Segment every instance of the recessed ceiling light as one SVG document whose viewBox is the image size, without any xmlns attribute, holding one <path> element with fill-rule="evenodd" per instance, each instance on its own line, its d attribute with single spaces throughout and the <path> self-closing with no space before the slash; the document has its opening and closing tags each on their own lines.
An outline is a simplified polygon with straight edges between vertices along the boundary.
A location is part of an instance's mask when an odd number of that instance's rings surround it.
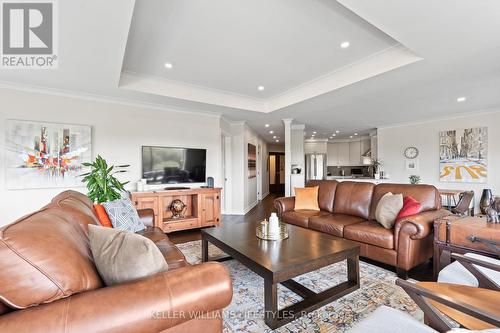
<svg viewBox="0 0 500 333">
<path fill-rule="evenodd" d="M 276 140 L 276 142 L 280 142 L 280 140 Z"/>
<path fill-rule="evenodd" d="M 341 132 L 338 130 L 335 131 L 337 134 Z"/>
<path fill-rule="evenodd" d="M 270 133 L 268 134 L 274 134 L 274 131 L 272 130 L 268 132 Z"/>
<path fill-rule="evenodd" d="M 357 136 L 358 134 L 359 133 L 354 133 L 354 136 Z"/>
<path fill-rule="evenodd" d="M 466 101 L 466 97 L 458 97 L 457 100 L 457 102 L 462 102 Z"/>
<path fill-rule="evenodd" d="M 269 124 L 265 124 L 266 129 L 267 128 L 271 126 Z"/>
<path fill-rule="evenodd" d="M 318 132 L 314 131 L 313 130 L 313 134 L 316 134 Z"/>
<path fill-rule="evenodd" d="M 173 65 L 172 64 L 167 62 L 167 63 L 164 64 L 164 67 L 168 69 L 172 69 L 173 67 Z"/>
<path fill-rule="evenodd" d="M 354 136 L 350 136 L 351 140 L 353 137 Z"/>
<path fill-rule="evenodd" d="M 258 89 L 260 91 L 264 91 L 265 89 L 265 87 L 263 86 L 258 86 L 257 90 Z"/>
<path fill-rule="evenodd" d="M 273 136 L 273 139 L 277 139 L 277 136 Z"/>
<path fill-rule="evenodd" d="M 333 136 L 332 136 L 330 137 L 329 138 L 329 139 L 333 139 Z"/>
<path fill-rule="evenodd" d="M 340 46 L 340 47 L 344 49 L 349 47 L 350 46 L 350 42 L 349 41 L 345 41 L 341 43 Z"/>
<path fill-rule="evenodd" d="M 335 135 L 337 134 L 332 134 L 333 137 L 337 136 Z"/>
</svg>

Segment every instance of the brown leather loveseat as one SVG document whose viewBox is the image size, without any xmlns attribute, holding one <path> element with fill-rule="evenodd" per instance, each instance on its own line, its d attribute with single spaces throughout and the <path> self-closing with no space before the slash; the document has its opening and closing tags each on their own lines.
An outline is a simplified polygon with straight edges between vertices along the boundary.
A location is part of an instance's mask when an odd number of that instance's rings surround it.
<svg viewBox="0 0 500 333">
<path fill-rule="evenodd" d="M 165 234 L 153 227 L 153 210 L 140 210 L 139 215 L 148 227 L 142 234 L 156 243 L 170 266 L 167 272 L 128 283 L 108 287 L 104 286 L 98 274 L 89 248 L 88 225 L 98 223 L 91 201 L 83 194 L 73 191 L 66 191 L 57 196 L 45 207 L 10 224 L 0 228 L 0 332 L 40 332 L 63 333 L 118 332 L 122 333 L 157 332 L 222 332 L 222 309 L 230 303 L 232 296 L 232 286 L 229 273 L 220 263 L 206 263 L 192 266 L 187 263 L 182 253 L 170 242 Z"/>
<path fill-rule="evenodd" d="M 349 181 L 339 182 L 332 180 L 310 181 L 307 186 L 319 186 L 318 200 L 320 211 L 299 210 L 294 212 L 295 197 L 277 198 L 275 204 L 278 214 L 284 222 L 323 232 L 353 241 L 360 245 L 361 256 L 395 266 L 400 277 L 406 278 L 408 270 L 430 259 L 433 255 L 433 220 L 450 214 L 445 210 L 441 208 L 440 196 L 436 188 L 430 185 L 386 184 L 377 185 L 367 182 L 353 182 Z M 398 220 L 392 230 L 385 229 L 374 218 L 376 208 L 379 200 L 386 192 L 400 193 L 404 196 L 411 196 L 420 202 L 422 206 L 421 213 Z"/>
</svg>

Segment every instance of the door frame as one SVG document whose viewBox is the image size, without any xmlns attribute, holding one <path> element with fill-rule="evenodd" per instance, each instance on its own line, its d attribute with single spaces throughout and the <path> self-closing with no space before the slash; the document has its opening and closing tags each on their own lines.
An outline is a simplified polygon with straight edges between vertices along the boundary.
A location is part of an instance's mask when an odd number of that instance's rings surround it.
<svg viewBox="0 0 500 333">
<path fill-rule="evenodd" d="M 285 192 L 285 183 L 281 184 L 279 183 L 280 175 L 280 169 L 279 167 L 281 158 L 285 159 L 285 153 L 283 152 L 269 152 L 268 155 L 268 159 L 267 164 L 268 162 L 269 176 L 268 174 L 269 180 L 269 192 L 272 193 L 279 193 L 284 194 Z M 270 162 L 270 158 L 271 156 L 275 156 L 276 165 L 275 172 L 275 180 L 277 180 L 278 184 L 271 184 L 270 179 L 271 175 Z"/>
</svg>

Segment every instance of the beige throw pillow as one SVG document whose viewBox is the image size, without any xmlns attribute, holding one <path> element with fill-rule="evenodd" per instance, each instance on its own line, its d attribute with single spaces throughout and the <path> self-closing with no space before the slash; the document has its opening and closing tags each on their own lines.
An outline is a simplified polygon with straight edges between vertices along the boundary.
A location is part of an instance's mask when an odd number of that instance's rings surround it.
<svg viewBox="0 0 500 333">
<path fill-rule="evenodd" d="M 392 229 L 396 220 L 398 214 L 403 206 L 403 194 L 395 194 L 388 192 L 380 199 L 376 208 L 375 215 L 376 220 L 384 227 L 387 229 Z"/>
<path fill-rule="evenodd" d="M 90 246 L 98 272 L 107 286 L 119 284 L 153 275 L 154 274 L 168 270 L 168 265 L 158 247 L 149 239 L 137 234 L 131 232 L 93 225 L 89 225 L 89 236 Z"/>
<path fill-rule="evenodd" d="M 309 210 L 320 211 L 318 200 L 318 196 L 319 186 L 312 187 L 300 188 L 295 188 L 295 203 L 294 210 Z"/>
</svg>

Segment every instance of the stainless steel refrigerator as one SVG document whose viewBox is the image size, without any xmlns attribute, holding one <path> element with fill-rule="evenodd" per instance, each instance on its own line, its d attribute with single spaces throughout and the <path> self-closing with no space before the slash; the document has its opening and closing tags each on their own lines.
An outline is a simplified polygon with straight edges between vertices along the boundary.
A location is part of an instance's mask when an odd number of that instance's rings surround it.
<svg viewBox="0 0 500 333">
<path fill-rule="evenodd" d="M 321 180 L 326 179 L 326 175 L 327 169 L 326 163 L 327 159 L 326 154 L 305 154 L 305 162 L 306 166 L 305 168 L 306 182 L 310 180 Z"/>
</svg>

